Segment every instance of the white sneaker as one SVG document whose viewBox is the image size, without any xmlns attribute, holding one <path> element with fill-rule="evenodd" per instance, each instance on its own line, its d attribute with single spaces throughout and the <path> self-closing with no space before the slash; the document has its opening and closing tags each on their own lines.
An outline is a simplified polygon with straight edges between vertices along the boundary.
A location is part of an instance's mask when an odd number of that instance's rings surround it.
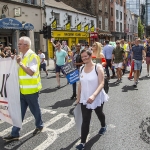
<svg viewBox="0 0 150 150">
<path fill-rule="evenodd" d="M 137 80 L 136 82 L 138 85 L 139 81 L 139 80 Z"/>
<path fill-rule="evenodd" d="M 147 76 L 148 77 L 150 77 L 148 73 Z"/>
</svg>

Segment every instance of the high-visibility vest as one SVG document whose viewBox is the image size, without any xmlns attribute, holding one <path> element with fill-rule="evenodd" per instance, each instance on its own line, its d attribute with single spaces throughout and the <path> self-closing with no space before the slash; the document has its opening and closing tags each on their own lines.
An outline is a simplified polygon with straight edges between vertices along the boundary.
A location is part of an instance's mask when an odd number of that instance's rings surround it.
<svg viewBox="0 0 150 150">
<path fill-rule="evenodd" d="M 20 91 L 21 93 L 26 95 L 27 94 L 33 94 L 37 92 L 42 88 L 40 75 L 39 70 L 40 60 L 38 56 L 33 52 L 30 52 L 28 55 L 23 58 L 21 62 L 22 62 L 24 66 L 28 66 L 28 65 L 33 59 L 33 58 L 37 60 L 38 64 L 38 68 L 36 72 L 33 75 L 33 76 L 28 75 L 20 66 L 19 71 L 19 79 Z"/>
<path fill-rule="evenodd" d="M 121 47 L 124 49 L 126 57 L 127 57 L 128 53 L 129 52 L 126 52 L 128 45 L 129 44 L 125 44 Z"/>
</svg>

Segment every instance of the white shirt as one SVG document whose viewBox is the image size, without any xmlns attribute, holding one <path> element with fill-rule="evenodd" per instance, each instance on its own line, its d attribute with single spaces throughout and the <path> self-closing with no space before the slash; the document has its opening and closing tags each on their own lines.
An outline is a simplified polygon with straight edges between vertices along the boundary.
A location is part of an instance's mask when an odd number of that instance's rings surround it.
<svg viewBox="0 0 150 150">
<path fill-rule="evenodd" d="M 41 64 L 45 63 L 45 54 L 43 53 L 37 55 L 40 57 L 40 62 L 42 62 L 42 63 Z M 44 59 L 43 63 L 42 61 L 44 57 Z"/>
<path fill-rule="evenodd" d="M 38 68 L 38 63 L 36 58 L 32 58 L 34 59 L 29 63 L 28 63 L 26 67 L 30 68 L 30 70 L 33 70 L 31 71 L 36 72 Z M 24 57 L 28 55 L 29 53 L 30 52 L 35 53 L 30 49 L 25 53 Z M 23 54 L 21 53 L 20 55 L 23 60 Z"/>
</svg>

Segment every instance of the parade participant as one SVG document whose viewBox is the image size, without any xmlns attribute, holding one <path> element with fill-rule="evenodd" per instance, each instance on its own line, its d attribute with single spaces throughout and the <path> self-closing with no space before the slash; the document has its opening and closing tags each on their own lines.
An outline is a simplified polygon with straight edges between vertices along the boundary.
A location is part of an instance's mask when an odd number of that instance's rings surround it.
<svg viewBox="0 0 150 150">
<path fill-rule="evenodd" d="M 68 62 L 68 56 L 65 50 L 61 49 L 61 43 L 58 41 L 56 44 L 56 50 L 57 48 L 56 55 L 56 77 L 58 86 L 55 88 L 58 88 L 59 90 L 60 86 L 60 71 L 62 71 L 61 67 L 64 65 L 66 65 L 64 64 Z"/>
<path fill-rule="evenodd" d="M 145 48 L 146 53 L 146 57 L 147 71 L 147 77 L 149 77 L 149 73 L 150 63 L 150 38 L 147 40 L 147 44 Z"/>
<path fill-rule="evenodd" d="M 125 55 L 126 58 L 128 57 L 129 49 L 127 42 L 126 44 L 123 38 L 120 42 L 120 46 L 124 49 Z M 122 70 L 123 76 L 125 73 L 125 72 L 127 64 L 127 61 L 125 58 L 122 65 Z"/>
<path fill-rule="evenodd" d="M 76 46 L 76 52 L 74 54 L 73 58 L 73 62 L 77 69 L 79 69 L 82 64 L 83 64 L 80 53 L 81 45 L 78 43 Z M 73 92 L 73 94 L 70 99 L 72 99 L 76 98 L 76 82 L 72 84 Z"/>
<path fill-rule="evenodd" d="M 25 114 L 28 107 L 29 105 L 29 108 L 35 119 L 35 121 L 36 129 L 34 130 L 33 135 L 35 135 L 41 132 L 43 128 L 43 123 L 41 117 L 41 113 L 39 103 L 38 104 L 39 91 L 42 87 L 41 82 L 39 71 L 39 67 L 40 61 L 38 56 L 30 49 L 31 45 L 31 41 L 29 37 L 24 36 L 19 39 L 18 48 L 19 48 L 19 52 L 21 52 L 21 55 L 16 57 L 17 62 L 19 66 L 18 74 L 19 74 L 20 95 L 21 110 L 22 120 L 23 122 Z M 11 133 L 12 134 L 8 136 L 3 138 L 4 140 L 9 141 L 19 140 L 20 133 L 19 135 L 20 128 L 14 126 L 12 129 Z"/>
<path fill-rule="evenodd" d="M 114 78 L 115 76 L 115 72 L 113 68 L 112 67 L 111 61 L 112 55 L 112 54 L 114 47 L 113 46 L 109 44 L 109 40 L 106 40 L 105 43 L 105 45 L 103 49 L 103 53 L 106 60 L 106 64 L 105 71 L 106 69 L 107 78 L 110 79 L 110 76 L 108 67 L 110 67 L 112 71 L 112 75 L 111 78 Z"/>
<path fill-rule="evenodd" d="M 95 42 L 92 47 L 92 52 L 93 50 L 92 56 L 94 63 L 98 63 L 102 64 L 103 67 L 107 66 L 106 65 L 106 61 L 105 57 L 102 52 L 102 48 L 101 43 L 97 42 Z"/>
<path fill-rule="evenodd" d="M 70 49 L 67 45 L 66 41 L 62 41 L 62 45 L 61 48 L 67 52 L 67 54 Z"/>
<path fill-rule="evenodd" d="M 6 56 L 4 52 L 5 51 L 4 48 L 1 48 L 1 57 L 3 58 L 7 57 Z"/>
<path fill-rule="evenodd" d="M 93 110 L 95 110 L 97 116 L 101 124 L 101 127 L 98 133 L 100 134 L 98 135 L 103 135 L 106 131 L 106 126 L 107 128 L 105 121 L 105 116 L 103 112 L 103 108 L 104 102 L 108 101 L 108 97 L 103 88 L 104 84 L 104 73 L 102 65 L 93 63 L 92 58 L 92 52 L 88 50 L 83 50 L 81 51 L 81 55 L 82 61 L 86 64 L 81 72 L 82 65 L 80 68 L 80 81 L 78 87 L 77 103 L 81 103 L 82 120 L 81 135 L 81 144 L 80 144 L 75 148 L 79 150 L 80 150 L 84 149 L 88 133 L 89 133 L 89 129 L 92 111 Z"/>
<path fill-rule="evenodd" d="M 138 82 L 140 74 L 140 70 L 142 66 L 142 62 L 144 62 L 145 54 L 144 47 L 142 45 L 138 45 L 140 44 L 140 39 L 136 38 L 135 41 L 135 46 L 132 47 L 132 57 L 134 60 L 134 85 L 132 86 L 137 87 L 137 84 L 139 81 Z M 142 56 L 144 56 L 143 58 L 142 60 Z"/>
<path fill-rule="evenodd" d="M 123 56 L 125 60 L 125 53 L 123 48 L 121 47 L 120 46 L 120 41 L 116 41 L 116 46 L 117 44 L 116 49 L 115 47 L 112 53 L 112 62 L 111 62 L 113 65 L 113 61 L 114 59 L 114 63 L 117 74 L 117 79 L 118 77 L 117 82 L 120 82 L 122 78 L 122 74 L 121 70 L 122 68 L 123 58 Z"/>
<path fill-rule="evenodd" d="M 42 68 L 45 73 L 46 73 L 46 77 L 48 77 L 48 71 L 46 69 L 45 54 L 42 52 L 41 48 L 39 51 L 38 49 L 38 55 L 40 59 L 40 71 L 41 73 Z"/>
</svg>

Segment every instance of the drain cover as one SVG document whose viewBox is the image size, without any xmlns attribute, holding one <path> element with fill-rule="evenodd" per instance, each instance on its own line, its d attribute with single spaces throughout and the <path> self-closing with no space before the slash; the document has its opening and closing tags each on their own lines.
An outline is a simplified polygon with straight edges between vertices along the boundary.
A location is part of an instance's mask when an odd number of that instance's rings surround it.
<svg viewBox="0 0 150 150">
<path fill-rule="evenodd" d="M 142 120 L 141 125 L 138 127 L 141 128 L 142 132 L 140 135 L 140 138 L 145 142 L 149 144 L 150 144 L 150 117 L 148 118 L 147 118 L 144 120 Z"/>
</svg>

